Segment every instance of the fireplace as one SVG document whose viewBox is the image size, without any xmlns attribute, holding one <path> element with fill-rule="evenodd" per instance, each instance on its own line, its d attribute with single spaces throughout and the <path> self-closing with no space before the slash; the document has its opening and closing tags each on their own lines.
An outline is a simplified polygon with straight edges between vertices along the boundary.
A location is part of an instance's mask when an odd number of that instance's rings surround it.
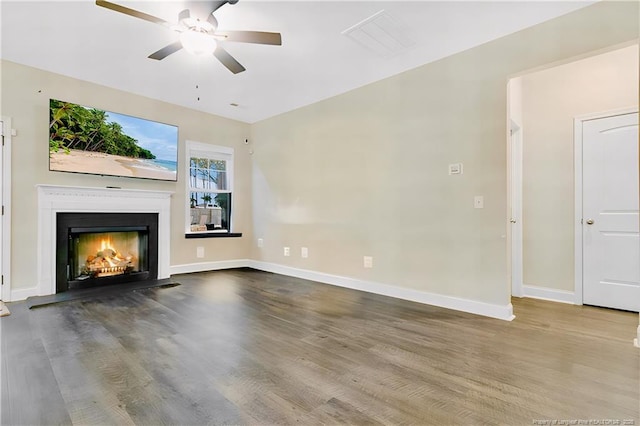
<svg viewBox="0 0 640 426">
<path fill-rule="evenodd" d="M 98 188 L 45 185 L 38 185 L 38 228 L 37 287 L 33 289 L 31 295 L 50 295 L 73 288 L 149 279 L 165 279 L 170 277 L 170 201 L 172 192 L 166 191 L 111 188 Z M 112 248 L 115 253 L 102 251 L 102 239 L 93 234 L 103 236 L 115 232 L 115 238 L 125 238 L 123 246 L 111 237 L 111 247 L 108 242 L 109 238 L 105 238 L 105 249 Z M 94 262 L 90 268 L 86 261 L 93 262 L 100 252 L 106 264 L 113 263 L 115 269 L 99 268 L 99 261 Z M 100 250 L 93 246 L 94 253 L 80 254 L 85 250 L 84 245 L 92 245 L 91 240 L 99 238 Z"/>
<path fill-rule="evenodd" d="M 62 292 L 73 289 L 128 282 L 156 279 L 158 275 L 158 214 L 150 213 L 86 213 L 57 213 L 56 228 L 56 292 Z"/>
</svg>

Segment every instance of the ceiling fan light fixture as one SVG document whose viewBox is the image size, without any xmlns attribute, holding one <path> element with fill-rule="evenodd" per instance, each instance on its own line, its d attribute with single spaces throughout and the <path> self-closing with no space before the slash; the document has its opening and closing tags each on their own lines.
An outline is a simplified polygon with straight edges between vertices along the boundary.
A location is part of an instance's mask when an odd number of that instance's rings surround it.
<svg viewBox="0 0 640 426">
<path fill-rule="evenodd" d="M 215 39 L 207 33 L 193 30 L 187 30 L 180 34 L 180 41 L 184 49 L 190 53 L 199 56 L 212 54 L 216 50 L 217 44 Z"/>
</svg>

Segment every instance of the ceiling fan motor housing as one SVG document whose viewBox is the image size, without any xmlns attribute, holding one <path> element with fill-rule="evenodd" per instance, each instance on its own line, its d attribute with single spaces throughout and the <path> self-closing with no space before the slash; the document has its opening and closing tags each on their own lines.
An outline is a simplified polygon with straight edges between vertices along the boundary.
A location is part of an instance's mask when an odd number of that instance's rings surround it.
<svg viewBox="0 0 640 426">
<path fill-rule="evenodd" d="M 191 18 L 189 9 L 185 9 L 179 13 L 178 18 L 180 26 L 187 30 L 192 31 L 207 33 L 213 35 L 218 26 L 218 22 L 212 14 L 209 15 L 206 21 L 203 21 L 198 18 L 192 17 Z"/>
</svg>

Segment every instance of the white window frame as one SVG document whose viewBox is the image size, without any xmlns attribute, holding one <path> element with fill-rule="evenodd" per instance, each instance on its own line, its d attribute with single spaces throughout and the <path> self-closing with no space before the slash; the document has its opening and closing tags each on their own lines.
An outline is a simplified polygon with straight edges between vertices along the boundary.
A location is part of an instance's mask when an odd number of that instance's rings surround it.
<svg viewBox="0 0 640 426">
<path fill-rule="evenodd" d="M 233 232 L 233 219 L 235 203 L 233 194 L 234 182 L 234 148 L 209 144 L 187 140 L 185 144 L 184 168 L 185 184 L 185 234 L 229 234 Z M 213 160 L 226 161 L 226 169 L 227 189 L 223 191 L 216 191 L 222 193 L 231 193 L 231 202 L 228 229 L 224 230 L 191 231 L 191 212 L 190 208 L 191 192 L 215 192 L 205 190 L 201 188 L 192 188 L 190 185 L 190 166 L 192 157 L 203 158 L 207 158 Z"/>
</svg>

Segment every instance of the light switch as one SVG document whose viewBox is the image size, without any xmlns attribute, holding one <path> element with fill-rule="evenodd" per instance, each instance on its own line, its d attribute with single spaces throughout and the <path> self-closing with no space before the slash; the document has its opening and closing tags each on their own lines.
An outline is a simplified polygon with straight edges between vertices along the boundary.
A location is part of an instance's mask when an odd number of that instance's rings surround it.
<svg viewBox="0 0 640 426">
<path fill-rule="evenodd" d="M 483 196 L 475 196 L 474 199 L 474 208 L 478 209 L 482 209 L 484 206 L 484 200 Z"/>
</svg>

